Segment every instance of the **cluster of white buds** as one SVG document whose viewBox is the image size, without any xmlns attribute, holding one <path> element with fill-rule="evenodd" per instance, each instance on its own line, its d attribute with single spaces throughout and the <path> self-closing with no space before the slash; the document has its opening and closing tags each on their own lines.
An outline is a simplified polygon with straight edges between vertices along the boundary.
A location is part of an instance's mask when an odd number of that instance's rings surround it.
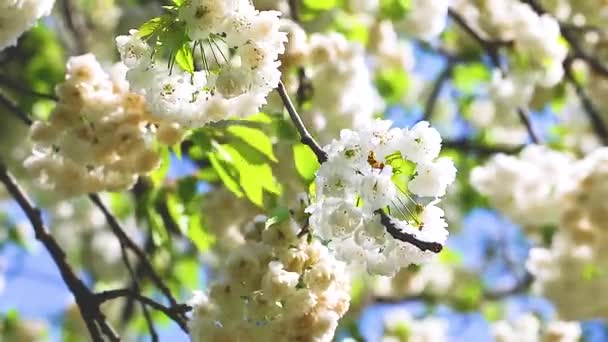
<svg viewBox="0 0 608 342">
<path fill-rule="evenodd" d="M 56 0 L 4 0 L 0 5 L 0 51 L 9 46 L 16 44 L 17 40 L 22 34 L 33 26 L 39 18 L 49 15 Z"/>
<path fill-rule="evenodd" d="M 392 121 L 376 120 L 369 128 L 358 131 L 342 130 L 339 140 L 335 140 L 324 148 L 329 160 L 321 165 L 316 178 L 316 202 L 306 209 L 311 214 L 310 224 L 315 234 L 328 242 L 330 249 L 334 250 L 338 258 L 366 266 L 370 273 L 389 275 L 410 264 L 426 262 L 442 249 L 448 234 L 442 210 L 436 206 L 441 196 L 445 195 L 447 186 L 455 180 L 456 170 L 450 158 L 438 158 L 441 147 L 441 136 L 426 122 L 420 122 L 410 129 L 391 128 Z M 410 180 L 407 173 L 415 170 L 416 176 Z"/>
<path fill-rule="evenodd" d="M 529 342 L 541 341 L 552 342 L 578 342 L 582 334 L 581 328 L 578 322 L 556 321 L 550 321 L 542 325 L 540 320 L 532 314 L 524 314 L 511 321 L 499 321 L 492 324 L 491 329 L 492 334 L 496 342 L 526 341 Z"/>
<path fill-rule="evenodd" d="M 25 167 L 35 175 L 44 186 L 66 196 L 70 196 L 102 191 L 120 191 L 132 186 L 140 174 L 145 174 L 153 170 L 159 165 L 160 159 L 154 144 L 157 137 L 161 143 L 172 145 L 179 141 L 182 135 L 179 126 L 159 122 L 155 125 L 149 120 L 150 116 L 145 109 L 144 100 L 141 96 L 130 92 L 124 80 L 124 69 L 119 65 L 115 66 L 111 75 L 105 72 L 93 55 L 89 54 L 71 58 L 68 62 L 66 80 L 56 88 L 56 92 L 59 100 L 48 121 L 36 121 L 31 128 L 31 138 L 34 144 L 33 154 L 25 160 Z"/>
<path fill-rule="evenodd" d="M 528 145 L 516 156 L 498 154 L 491 158 L 485 165 L 474 168 L 471 173 L 470 181 L 474 188 L 482 194 L 488 197 L 492 205 L 503 212 L 516 223 L 529 227 L 537 227 L 558 223 L 562 204 L 562 197 L 573 185 L 573 174 L 571 166 L 575 159 L 568 155 L 540 145 Z"/>
<path fill-rule="evenodd" d="M 523 88 L 528 88 L 536 84 L 545 87 L 552 87 L 562 79 L 564 72 L 562 64 L 567 54 L 567 47 L 561 35 L 559 24 L 555 18 L 548 14 L 539 15 L 528 5 L 516 0 L 483 1 L 479 2 L 464 0 L 457 0 L 453 6 L 454 10 L 460 13 L 470 25 L 480 32 L 484 39 L 491 41 L 513 42 L 516 55 L 514 66 L 515 72 L 526 76 L 519 85 Z"/>
<path fill-rule="evenodd" d="M 325 246 L 318 241 L 307 241 L 307 237 L 297 237 L 301 227 L 291 220 L 269 225 L 263 217 L 258 219 L 247 229 L 245 241 L 226 258 L 218 269 L 220 273 L 207 292 L 197 292 L 191 302 L 194 309 L 189 325 L 192 340 L 196 342 L 207 341 L 271 341 L 278 338 L 282 341 L 331 341 L 339 320 L 348 310 L 350 299 L 350 285 L 343 263 L 336 260 Z"/>
<path fill-rule="evenodd" d="M 442 318 L 434 317 L 415 318 L 407 311 L 403 309 L 393 309 L 384 314 L 384 330 L 381 342 L 399 342 L 403 341 L 420 342 L 425 342 L 444 341 L 448 340 L 448 334 L 449 322 Z"/>
<path fill-rule="evenodd" d="M 189 39 L 193 42 L 189 49 L 200 52 L 204 70 L 189 73 L 174 67 L 168 68 L 155 57 L 155 47 L 149 45 L 136 30 L 132 30 L 129 36 L 119 36 L 116 40 L 121 59 L 129 69 L 127 76 L 132 90 L 145 96 L 147 107 L 160 120 L 173 122 L 187 128 L 194 128 L 233 116 L 245 116 L 257 113 L 270 91 L 276 87 L 280 78 L 278 55 L 283 52 L 286 35 L 280 31 L 279 11 L 257 11 L 248 0 L 225 1 L 221 0 L 192 0 L 179 7 L 179 19 L 184 22 Z"/>
</svg>

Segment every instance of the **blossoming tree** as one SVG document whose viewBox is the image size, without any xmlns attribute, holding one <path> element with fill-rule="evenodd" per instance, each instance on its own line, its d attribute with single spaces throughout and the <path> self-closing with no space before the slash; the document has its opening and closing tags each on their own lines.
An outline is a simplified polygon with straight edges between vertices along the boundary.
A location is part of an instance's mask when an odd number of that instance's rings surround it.
<svg viewBox="0 0 608 342">
<path fill-rule="evenodd" d="M 23 341 L 54 339 L 58 328 L 64 341 L 172 340 L 215 341 L 442 341 L 451 340 L 554 341 L 605 340 L 599 320 L 608 317 L 608 302 L 601 297 L 608 284 L 604 241 L 608 242 L 608 122 L 608 5 L 605 1 L 541 0 L 174 0 L 162 1 L 8 0 L 0 5 L 0 198 L 3 210 L 0 219 L 0 340 Z M 16 294 L 9 270 L 19 269 L 19 262 L 6 251 L 16 248 L 32 255 L 35 245 L 45 250 L 65 288 L 72 299 L 60 306 L 61 320 L 39 315 L 20 315 L 21 305 L 3 305 L 3 290 Z M 453 318 L 474 318 L 478 322 L 473 335 Z M 365 318 L 373 311 L 382 313 L 371 331 Z M 541 298 L 548 303 L 544 309 L 521 303 Z M 45 294 L 22 292 L 18 295 L 45 302 Z"/>
</svg>

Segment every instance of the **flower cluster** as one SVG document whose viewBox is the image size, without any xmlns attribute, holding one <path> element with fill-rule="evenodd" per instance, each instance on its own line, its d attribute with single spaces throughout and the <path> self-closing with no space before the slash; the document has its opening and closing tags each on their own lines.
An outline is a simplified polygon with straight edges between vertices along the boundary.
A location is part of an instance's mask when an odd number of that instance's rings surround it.
<svg viewBox="0 0 608 342">
<path fill-rule="evenodd" d="M 608 194 L 608 149 L 603 148 L 597 150 L 576 164 L 576 187 L 561 198 L 563 202 L 559 227 L 549 248 L 536 248 L 531 251 L 527 265 L 530 271 L 536 278 L 535 287 L 555 303 L 561 316 L 565 318 L 582 319 L 604 316 L 608 314 L 608 308 L 596 299 L 596 294 L 605 291 L 608 287 L 608 273 L 594 265 L 604 265 L 608 260 L 608 255 L 605 248 L 608 238 L 605 225 L 608 219 L 608 209 L 605 199 Z"/>
<path fill-rule="evenodd" d="M 194 309 L 189 325 L 192 341 L 270 341 L 279 337 L 281 341 L 331 341 L 338 322 L 348 309 L 350 300 L 348 277 L 341 262 L 336 261 L 326 248 L 318 241 L 309 242 L 297 236 L 300 227 L 291 220 L 271 225 L 264 223 L 264 219 L 257 219 L 247 230 L 246 241 L 225 260 L 218 280 L 211 285 L 207 293 L 197 292 L 191 303 Z"/>
<path fill-rule="evenodd" d="M 488 196 L 492 205 L 503 212 L 516 223 L 526 226 L 535 227 L 558 223 L 562 201 L 562 197 L 572 186 L 572 172 L 569 166 L 574 162 L 573 158 L 567 155 L 539 145 L 528 145 L 516 156 L 501 154 L 496 155 L 484 165 L 474 168 L 471 173 L 470 180 L 473 187 L 483 195 Z"/>
<path fill-rule="evenodd" d="M 381 342 L 397 342 L 402 341 L 421 342 L 444 341 L 448 340 L 448 322 L 442 318 L 429 317 L 418 319 L 413 318 L 411 314 L 407 311 L 402 309 L 388 311 L 384 316 L 384 335 Z"/>
<path fill-rule="evenodd" d="M 413 37 L 428 40 L 437 37 L 444 29 L 446 25 L 450 0 L 412 0 L 410 7 L 404 19 L 395 24 L 402 30 Z"/>
<path fill-rule="evenodd" d="M 462 0 L 455 3 L 454 8 L 466 18 L 467 22 L 479 28 L 486 39 L 507 42 L 513 42 L 515 52 L 517 56 L 515 65 L 516 73 L 526 74 L 531 77 L 533 81 L 532 85 L 536 84 L 545 87 L 552 87 L 562 79 L 564 72 L 562 64 L 567 54 L 567 48 L 561 36 L 559 24 L 555 18 L 548 14 L 539 15 L 528 5 L 516 0 L 505 0 L 481 2 Z M 521 86 L 530 86 L 530 84 L 521 83 Z"/>
<path fill-rule="evenodd" d="M 375 277 L 373 285 L 373 289 L 376 296 L 387 298 L 403 298 L 425 294 L 429 294 L 438 296 L 447 294 L 453 287 L 457 275 L 454 267 L 436 258 L 432 261 L 419 267 L 419 269 L 404 268 L 400 270 L 392 277 Z"/>
<path fill-rule="evenodd" d="M 302 115 L 307 125 L 318 131 L 317 137 L 322 141 L 327 141 L 337 134 L 343 128 L 349 127 L 355 129 L 368 125 L 374 115 L 384 110 L 384 105 L 372 81 L 372 76 L 366 62 L 366 56 L 364 48 L 360 44 L 348 41 L 343 35 L 334 32 L 326 34 L 314 33 L 307 37 L 305 32 L 296 23 L 286 20 L 282 20 L 282 28 L 287 34 L 289 38 L 285 53 L 281 59 L 285 68 L 305 67 L 306 75 L 314 92 L 314 96 L 310 100 L 310 105 L 303 110 Z M 295 94 L 299 83 L 297 75 L 284 72 L 285 83 L 290 92 Z M 277 107 L 281 105 L 277 100 Z"/>
<path fill-rule="evenodd" d="M 545 341 L 574 342 L 579 341 L 582 334 L 581 326 L 576 322 L 556 321 L 549 321 L 545 326 L 541 326 L 541 323 L 537 317 L 531 314 L 524 314 L 511 321 L 499 321 L 492 324 L 491 329 L 495 341 L 499 342 L 522 341 Z"/>
<path fill-rule="evenodd" d="M 172 68 L 168 69 L 155 58 L 155 47 L 148 44 L 135 29 L 127 36 L 119 36 L 116 40 L 121 59 L 129 69 L 127 76 L 132 90 L 144 96 L 149 109 L 158 119 L 173 122 L 188 128 L 194 128 L 232 116 L 244 116 L 257 113 L 270 91 L 276 87 L 280 77 L 278 55 L 283 52 L 286 35 L 279 30 L 278 11 L 257 11 L 248 0 L 227 1 L 219 0 L 196 0 L 187 2 L 178 9 L 179 20 L 184 23 L 187 36 L 194 43 L 186 49 L 200 50 L 204 70 L 188 72 Z"/>
<path fill-rule="evenodd" d="M 448 233 L 441 209 L 435 205 L 455 178 L 456 169 L 449 158 L 438 158 L 441 147 L 441 136 L 426 122 L 420 122 L 411 129 L 391 128 L 392 121 L 377 120 L 366 129 L 358 131 L 342 130 L 339 140 L 335 140 L 324 148 L 329 159 L 321 165 L 316 178 L 316 202 L 306 209 L 311 214 L 310 224 L 316 234 L 329 243 L 329 247 L 335 251 L 338 258 L 365 265 L 370 273 L 391 275 L 401 268 L 412 263 L 420 263 L 430 260 L 446 241 Z M 409 181 L 408 167 L 415 168 L 416 176 Z M 427 198 L 428 205 L 421 204 Z"/>
<path fill-rule="evenodd" d="M 128 86 L 124 80 L 124 69 L 117 65 L 113 70 L 112 76 L 106 73 L 92 54 L 72 58 L 68 61 L 66 80 L 55 89 L 59 100 L 48 121 L 36 121 L 31 128 L 31 138 L 34 143 L 33 154 L 25 160 L 25 166 L 44 186 L 68 196 L 107 190 L 114 191 L 128 189 L 136 180 L 138 175 L 147 173 L 155 169 L 159 163 L 159 156 L 153 144 L 155 136 L 165 144 L 172 145 L 181 139 L 181 130 L 173 125 L 158 122 L 158 128 L 149 121 L 142 96 L 128 92 Z"/>
<path fill-rule="evenodd" d="M 492 204 L 504 212 L 517 223 L 533 228 L 552 226 L 557 228 L 548 248 L 539 247 L 532 249 L 527 264 L 528 269 L 535 277 L 534 287 L 545 296 L 551 299 L 558 309 L 560 317 L 571 319 L 583 319 L 603 316 L 607 314 L 606 306 L 593 300 L 595 294 L 608 288 L 608 275 L 592 265 L 608 262 L 608 255 L 603 247 L 608 241 L 608 235 L 604 229 L 608 211 L 604 199 L 608 194 L 608 149 L 599 149 L 578 162 L 569 156 L 534 144 L 524 148 L 519 157 L 497 155 L 487 165 L 474 169 L 471 175 L 471 181 L 478 190 L 489 197 Z M 589 305 L 577 305 L 584 302 Z"/>
<path fill-rule="evenodd" d="M 31 28 L 39 18 L 49 15 L 53 7 L 55 0 L 5 0 L 0 5 L 0 51 L 9 46 L 16 44 L 17 40 L 23 33 Z"/>
</svg>

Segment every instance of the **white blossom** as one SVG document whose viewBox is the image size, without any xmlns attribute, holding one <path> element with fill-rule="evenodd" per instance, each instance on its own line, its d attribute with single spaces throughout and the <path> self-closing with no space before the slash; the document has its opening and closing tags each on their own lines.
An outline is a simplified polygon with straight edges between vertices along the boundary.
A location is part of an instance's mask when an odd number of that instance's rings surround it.
<svg viewBox="0 0 608 342">
<path fill-rule="evenodd" d="M 17 40 L 23 33 L 31 28 L 39 18 L 49 15 L 54 5 L 55 0 L 5 0 L 0 5 L 0 51 L 8 47 L 16 44 Z"/>
<path fill-rule="evenodd" d="M 328 161 L 321 165 L 316 177 L 316 201 L 306 209 L 311 214 L 310 223 L 316 234 L 329 242 L 329 247 L 334 250 L 339 258 L 367 267 L 368 272 L 389 275 L 410 264 L 426 262 L 433 258 L 436 251 L 424 250 L 410 243 L 395 239 L 381 223 L 378 211 L 387 209 L 393 217 L 390 223 L 394 230 L 393 234 L 405 234 L 424 243 L 443 245 L 448 237 L 443 211 L 435 205 L 438 199 L 424 206 L 415 200 L 414 196 L 438 198 L 443 195 L 447 186 L 455 180 L 455 170 L 452 161 L 446 158 L 436 159 L 440 151 L 441 138 L 438 133 L 425 122 L 420 123 L 410 130 L 390 127 L 393 122 L 378 120 L 367 128 L 357 131 L 343 130 L 339 138 L 323 148 L 328 153 Z M 409 163 L 405 160 L 418 162 L 415 171 L 417 175 L 411 182 L 397 185 L 393 179 L 406 169 L 398 163 Z"/>
</svg>

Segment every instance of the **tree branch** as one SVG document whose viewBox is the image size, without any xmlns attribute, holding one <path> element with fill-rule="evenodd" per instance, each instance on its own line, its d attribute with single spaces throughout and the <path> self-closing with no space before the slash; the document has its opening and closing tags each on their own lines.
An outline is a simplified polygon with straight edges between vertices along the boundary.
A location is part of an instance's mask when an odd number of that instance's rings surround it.
<svg viewBox="0 0 608 342">
<path fill-rule="evenodd" d="M 452 62 L 448 60 L 448 64 L 445 68 L 439 75 L 435 82 L 432 90 L 426 103 L 425 108 L 424 114 L 422 120 L 425 121 L 429 121 L 432 116 L 438 99 L 442 89 L 444 85 L 450 78 L 452 73 L 453 67 Z"/>
<path fill-rule="evenodd" d="M 185 304 L 181 304 L 174 306 L 168 307 L 138 293 L 130 289 L 118 289 L 106 291 L 96 294 L 97 299 L 101 303 L 114 299 L 124 297 L 131 298 L 141 303 L 165 314 L 169 318 L 179 324 L 185 332 L 188 332 L 187 325 L 183 321 L 183 327 L 180 321 L 184 314 L 192 309 L 191 307 Z"/>
<path fill-rule="evenodd" d="M 11 100 L 7 97 L 1 92 L 0 93 L 0 105 L 4 106 L 6 109 L 13 113 L 14 113 L 15 117 L 16 117 L 27 125 L 30 126 L 34 123 L 33 122 L 32 120 L 26 112 L 22 110 Z"/>
<path fill-rule="evenodd" d="M 126 233 L 116 218 L 103 203 L 97 194 L 88 194 L 91 200 L 103 213 L 109 226 L 114 234 L 125 247 L 134 252 L 139 259 L 146 275 L 149 276 L 152 281 L 169 301 L 172 307 L 180 306 L 173 296 L 168 287 L 154 269 L 151 263 L 148 259 L 145 253 Z M 185 316 L 178 319 L 177 323 L 187 332 L 186 323 L 187 320 Z"/>
<path fill-rule="evenodd" d="M 280 80 L 278 85 L 277 90 L 281 98 L 283 103 L 287 110 L 289 114 L 291 119 L 295 126 L 301 138 L 301 142 L 309 147 L 313 152 L 316 156 L 320 164 L 324 163 L 327 159 L 327 154 L 316 141 L 309 132 L 305 126 L 300 116 L 294 106 L 287 93 L 283 83 Z"/>
<path fill-rule="evenodd" d="M 36 238 L 44 245 L 60 272 L 62 279 L 74 296 L 77 305 L 93 341 L 99 341 L 103 342 L 102 333 L 111 341 L 120 341 L 119 337 L 110 326 L 107 322 L 105 315 L 101 312 L 99 303 L 95 296 L 77 276 L 66 260 L 66 255 L 54 238 L 48 233 L 43 221 L 40 210 L 35 207 L 25 193 L 16 182 L 14 178 L 8 171 L 4 163 L 0 161 L 0 180 L 21 208 L 28 218 L 34 230 Z"/>
<path fill-rule="evenodd" d="M 485 39 L 470 26 L 468 24 L 459 14 L 451 9 L 449 9 L 449 16 L 475 40 L 490 57 L 492 64 L 500 70 L 503 75 L 506 75 L 506 70 L 502 65 L 500 60 L 499 49 L 501 46 L 510 45 L 510 42 L 493 42 Z M 536 144 L 540 143 L 539 137 L 536 133 L 530 120 L 527 111 L 523 108 L 518 108 L 517 113 L 521 121 L 524 125 L 532 142 Z"/>
<path fill-rule="evenodd" d="M 511 154 L 517 154 L 522 150 L 524 146 L 516 146 L 486 145 L 478 144 L 469 140 L 465 139 L 460 139 L 456 140 L 445 140 L 441 143 L 445 148 L 449 148 L 467 152 L 471 152 L 476 153 L 482 155 L 490 155 L 498 153 Z"/>
<path fill-rule="evenodd" d="M 603 145 L 608 145 L 608 130 L 599 112 L 594 105 L 583 87 L 576 79 L 573 74 L 571 68 L 573 63 L 567 62 L 564 66 L 566 80 L 573 85 L 575 91 L 579 98 L 593 129 Z"/>
<path fill-rule="evenodd" d="M 380 215 L 381 220 L 381 224 L 386 228 L 388 233 L 393 237 L 398 240 L 409 243 L 415 246 L 422 251 L 431 251 L 435 253 L 438 253 L 442 251 L 443 247 L 440 243 L 421 240 L 415 237 L 414 235 L 406 233 L 397 228 L 389 215 L 385 214 L 382 210 L 377 210 L 375 213 Z"/>
<path fill-rule="evenodd" d="M 596 57 L 586 52 L 575 35 L 574 34 L 576 30 L 580 30 L 580 28 L 571 27 L 560 22 L 560 30 L 563 36 L 572 48 L 574 52 L 574 57 L 582 59 L 597 73 L 605 77 L 608 77 L 608 66 L 604 64 Z M 522 0 L 522 2 L 527 4 L 539 15 L 547 14 L 552 15 L 547 12 L 539 2 L 535 0 Z"/>
</svg>

